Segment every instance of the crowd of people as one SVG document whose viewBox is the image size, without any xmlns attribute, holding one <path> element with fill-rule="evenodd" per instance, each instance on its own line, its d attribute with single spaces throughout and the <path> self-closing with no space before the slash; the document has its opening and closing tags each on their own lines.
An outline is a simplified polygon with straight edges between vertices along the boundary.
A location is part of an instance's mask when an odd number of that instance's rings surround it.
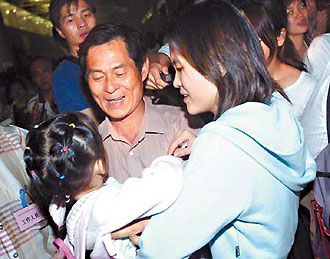
<svg viewBox="0 0 330 259">
<path fill-rule="evenodd" d="M 314 181 L 317 169 L 315 160 L 329 142 L 327 105 L 330 80 L 330 53 L 329 6 L 322 0 L 199 0 L 187 5 L 178 16 L 166 37 L 168 42 L 156 52 L 147 51 L 140 33 L 121 22 L 97 24 L 93 0 L 51 0 L 49 9 L 54 35 L 66 55 L 56 67 L 48 57 L 38 56 L 30 59 L 27 77 L 19 77 L 16 71 L 3 73 L 0 79 L 1 101 L 0 166 L 17 178 L 17 183 L 6 189 L 11 195 L 0 204 L 3 212 L 15 200 L 15 207 L 10 207 L 13 212 L 0 217 L 1 231 L 7 233 L 6 242 L 0 245 L 0 255 L 24 258 L 171 258 L 321 258 L 330 251 L 315 237 L 316 226 L 312 204 Z M 174 89 L 181 94 L 166 98 L 165 104 L 158 104 L 157 91 L 170 96 Z M 15 237 L 17 232 L 32 236 L 30 241 L 20 242 Z M 307 223 L 302 220 L 302 210 L 308 211 Z M 17 211 L 25 216 L 20 224 Z M 28 242 L 35 249 L 28 252 Z"/>
</svg>

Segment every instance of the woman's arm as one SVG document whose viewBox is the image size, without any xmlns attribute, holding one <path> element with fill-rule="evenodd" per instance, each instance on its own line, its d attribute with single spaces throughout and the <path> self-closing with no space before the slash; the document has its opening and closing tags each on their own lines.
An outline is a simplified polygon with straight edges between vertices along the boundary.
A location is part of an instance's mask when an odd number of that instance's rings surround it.
<svg viewBox="0 0 330 259">
<path fill-rule="evenodd" d="M 141 236 L 140 247 L 138 258 L 183 258 L 189 255 L 206 244 L 229 223 L 233 221 L 244 209 L 247 197 L 247 189 L 244 178 L 244 173 L 240 159 L 243 153 L 238 148 L 225 139 L 213 133 L 202 133 L 197 138 L 193 147 L 192 153 L 185 169 L 185 181 L 183 189 L 177 201 L 166 211 L 152 218 Z"/>
</svg>

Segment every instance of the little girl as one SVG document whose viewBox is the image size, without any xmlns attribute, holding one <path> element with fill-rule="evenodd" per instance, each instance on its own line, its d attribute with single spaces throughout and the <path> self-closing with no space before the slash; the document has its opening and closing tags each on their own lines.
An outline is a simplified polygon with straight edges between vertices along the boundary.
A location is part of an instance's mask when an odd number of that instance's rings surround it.
<svg viewBox="0 0 330 259">
<path fill-rule="evenodd" d="M 102 141 L 95 124 L 85 115 L 80 113 L 63 114 L 44 122 L 29 132 L 26 141 L 27 145 L 24 155 L 27 173 L 32 179 L 43 208 L 49 208 L 49 214 L 58 227 L 55 232 L 64 234 L 62 238 L 66 235 L 64 242 L 72 254 L 72 258 L 85 258 L 85 250 L 93 250 L 90 258 L 134 258 L 136 254 L 136 249 L 129 239 L 111 240 L 111 233 L 136 219 L 145 217 L 165 210 L 175 201 L 182 187 L 182 179 L 183 165 L 180 159 L 170 156 L 164 156 L 155 160 L 150 167 L 145 169 L 141 179 L 131 178 L 121 185 L 113 178 L 109 178 L 107 173 L 108 163 Z"/>
</svg>

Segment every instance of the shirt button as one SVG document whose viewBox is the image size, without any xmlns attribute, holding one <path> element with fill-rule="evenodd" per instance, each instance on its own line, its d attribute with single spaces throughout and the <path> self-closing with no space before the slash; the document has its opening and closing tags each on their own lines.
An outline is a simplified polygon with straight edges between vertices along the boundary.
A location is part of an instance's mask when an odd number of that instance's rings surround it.
<svg viewBox="0 0 330 259">
<path fill-rule="evenodd" d="M 0 230 L 3 230 L 4 226 L 3 228 L 3 225 L 0 225 Z"/>
<path fill-rule="evenodd" d="M 133 156 L 134 154 L 133 150 L 132 152 L 131 150 L 129 153 L 130 156 Z"/>
<path fill-rule="evenodd" d="M 18 253 L 14 253 L 13 256 L 14 258 L 18 258 Z"/>
</svg>

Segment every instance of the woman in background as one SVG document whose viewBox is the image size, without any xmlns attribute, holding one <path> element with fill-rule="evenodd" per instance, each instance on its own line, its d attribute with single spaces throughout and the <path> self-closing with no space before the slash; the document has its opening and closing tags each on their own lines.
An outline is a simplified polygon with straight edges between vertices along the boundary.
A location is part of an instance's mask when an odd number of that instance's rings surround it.
<svg viewBox="0 0 330 259">
<path fill-rule="evenodd" d="M 308 30 L 308 15 L 307 8 L 305 0 L 282 0 L 285 6 L 287 11 L 288 23 L 288 35 L 292 41 L 300 57 L 301 61 L 305 61 L 306 53 L 308 46 L 305 40 L 305 35 Z"/>
<path fill-rule="evenodd" d="M 264 54 L 268 71 L 272 78 L 281 86 L 291 102 L 294 114 L 300 119 L 313 91 L 317 85 L 317 81 L 314 77 L 307 73 L 304 64 L 297 53 L 291 40 L 287 35 L 288 30 L 288 26 L 286 9 L 281 0 L 266 0 L 262 1 L 254 0 L 246 0 L 238 7 L 249 20 L 254 28 L 259 38 Z"/>
</svg>

